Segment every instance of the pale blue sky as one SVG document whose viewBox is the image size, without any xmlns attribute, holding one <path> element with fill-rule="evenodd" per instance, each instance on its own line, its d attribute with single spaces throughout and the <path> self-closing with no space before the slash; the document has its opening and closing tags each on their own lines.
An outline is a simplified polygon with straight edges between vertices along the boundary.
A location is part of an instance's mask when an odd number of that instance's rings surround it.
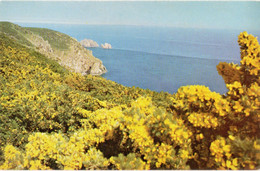
<svg viewBox="0 0 260 171">
<path fill-rule="evenodd" d="M 81 1 L 73 2 L 68 1 L 64 2 L 51 2 L 31 1 L 27 2 L 7 1 L 0 1 L 0 20 L 3 21 L 20 22 L 73 23 L 103 24 L 124 25 L 153 25 L 160 26 L 183 27 L 206 28 L 242 29 L 244 30 L 253 29 L 260 30 L 260 2 L 248 1 L 240 1 L 236 2 L 228 1 L 218 1 L 214 2 L 206 1 L 166 1 L 162 2 L 158 1 L 148 2 L 142 1 L 144 2 L 100 2 L 96 1 L 92 2 Z"/>
</svg>

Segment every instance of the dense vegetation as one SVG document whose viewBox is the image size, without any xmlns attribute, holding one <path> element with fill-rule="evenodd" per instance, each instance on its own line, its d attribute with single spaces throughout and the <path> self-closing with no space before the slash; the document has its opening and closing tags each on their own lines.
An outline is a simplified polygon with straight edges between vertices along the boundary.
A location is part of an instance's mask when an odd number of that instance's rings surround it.
<svg viewBox="0 0 260 171">
<path fill-rule="evenodd" d="M 0 169 L 155 169 L 259 169 L 260 159 L 259 111 L 260 101 L 259 77 L 260 71 L 260 47 L 256 38 L 244 32 L 239 35 L 238 41 L 241 48 L 241 65 L 221 63 L 216 67 L 227 84 L 228 92 L 224 95 L 212 92 L 207 87 L 198 85 L 181 87 L 175 94 L 159 93 L 134 87 L 129 88 L 97 76 L 82 76 L 78 74 L 69 72 L 53 61 L 15 42 L 6 35 L 1 34 L 0 39 L 0 139 Z"/>
</svg>

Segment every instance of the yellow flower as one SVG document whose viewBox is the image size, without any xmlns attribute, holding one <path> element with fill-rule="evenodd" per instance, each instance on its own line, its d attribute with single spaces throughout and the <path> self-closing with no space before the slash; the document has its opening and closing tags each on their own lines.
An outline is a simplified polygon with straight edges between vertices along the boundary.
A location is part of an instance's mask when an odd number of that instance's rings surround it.
<svg viewBox="0 0 260 171">
<path fill-rule="evenodd" d="M 232 164 L 235 166 L 238 166 L 238 159 L 236 158 L 232 160 Z"/>
<path fill-rule="evenodd" d="M 254 141 L 254 147 L 256 150 L 260 150 L 260 145 L 256 143 L 258 142 L 256 141 Z"/>
<path fill-rule="evenodd" d="M 180 155 L 182 159 L 187 159 L 189 156 L 189 152 L 185 150 L 182 150 L 181 153 L 181 155 Z"/>
<path fill-rule="evenodd" d="M 235 137 L 231 135 L 229 135 L 229 139 L 234 140 L 235 140 Z"/>
<path fill-rule="evenodd" d="M 232 163 L 230 162 L 232 161 L 227 160 L 226 162 L 226 166 L 229 168 L 231 168 Z"/>
<path fill-rule="evenodd" d="M 225 145 L 223 148 L 224 152 L 228 153 L 229 151 L 230 153 L 230 145 Z"/>
</svg>

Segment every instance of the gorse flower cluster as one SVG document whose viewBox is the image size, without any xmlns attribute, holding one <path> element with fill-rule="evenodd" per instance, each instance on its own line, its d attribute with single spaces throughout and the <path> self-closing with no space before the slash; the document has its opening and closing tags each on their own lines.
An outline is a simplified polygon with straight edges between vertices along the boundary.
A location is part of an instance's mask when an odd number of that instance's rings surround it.
<svg viewBox="0 0 260 171">
<path fill-rule="evenodd" d="M 220 138 L 216 140 L 211 143 L 210 150 L 212 155 L 215 156 L 215 162 L 225 168 L 229 169 L 236 170 L 238 165 L 238 159 L 236 158 L 232 160 L 231 161 L 231 156 L 232 156 L 230 152 L 231 152 L 231 146 L 226 144 L 225 138 L 221 137 Z M 225 157 L 226 159 L 226 160 L 224 159 Z"/>
<path fill-rule="evenodd" d="M 14 42 L 5 35 L 1 35 L 0 54 L 0 117 L 0 169 L 30 169 L 34 170 L 63 169 L 77 170 L 82 169 L 134 169 L 142 170 L 150 169 L 258 169 L 260 164 L 260 134 L 259 122 L 260 90 L 259 86 L 260 80 L 259 73 L 260 47 L 256 38 L 244 32 L 239 35 L 238 41 L 241 48 L 241 65 L 221 63 L 216 67 L 227 84 L 228 91 L 224 96 L 210 91 L 208 87 L 198 85 L 181 87 L 175 94 L 159 93 L 134 87 L 129 88 L 97 76 L 84 76 L 74 73 L 70 73 L 53 61 L 37 53 Z"/>
<path fill-rule="evenodd" d="M 241 52 L 241 63 L 243 70 L 248 72 L 251 75 L 255 76 L 259 76 L 259 70 L 260 64 L 259 55 L 260 49 L 259 44 L 256 38 L 252 35 L 250 35 L 245 32 L 243 32 L 243 33 L 239 35 L 239 39 L 238 42 L 240 46 Z"/>
</svg>

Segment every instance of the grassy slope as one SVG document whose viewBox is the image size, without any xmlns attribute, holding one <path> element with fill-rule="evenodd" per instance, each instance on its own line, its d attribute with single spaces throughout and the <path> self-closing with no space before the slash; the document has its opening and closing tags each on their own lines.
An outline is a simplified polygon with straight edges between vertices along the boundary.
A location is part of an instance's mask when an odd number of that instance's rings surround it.
<svg viewBox="0 0 260 171">
<path fill-rule="evenodd" d="M 28 46 L 34 46 L 30 43 L 31 42 L 27 40 L 28 34 L 34 34 L 39 36 L 48 41 L 52 47 L 58 50 L 67 50 L 69 47 L 70 43 L 72 39 L 71 37 L 65 34 L 55 31 L 49 29 L 41 28 L 31 28 L 21 27 L 15 24 L 8 22 L 0 22 L 0 32 L 2 32 L 9 36 L 11 38 L 15 40 L 19 43 Z"/>
<path fill-rule="evenodd" d="M 71 39 L 72 38 L 67 35 L 59 32 L 48 29 L 42 28 L 23 28 L 29 30 L 34 33 L 42 37 L 43 39 L 48 41 L 52 47 L 61 50 L 66 50 L 70 47 L 69 46 Z"/>
<path fill-rule="evenodd" d="M 25 34 L 29 33 L 28 32 L 27 30 L 15 24 L 13 24 L 9 22 L 0 22 L 0 32 L 4 33 L 11 38 L 21 44 L 28 46 L 34 46 L 25 38 Z"/>
</svg>

